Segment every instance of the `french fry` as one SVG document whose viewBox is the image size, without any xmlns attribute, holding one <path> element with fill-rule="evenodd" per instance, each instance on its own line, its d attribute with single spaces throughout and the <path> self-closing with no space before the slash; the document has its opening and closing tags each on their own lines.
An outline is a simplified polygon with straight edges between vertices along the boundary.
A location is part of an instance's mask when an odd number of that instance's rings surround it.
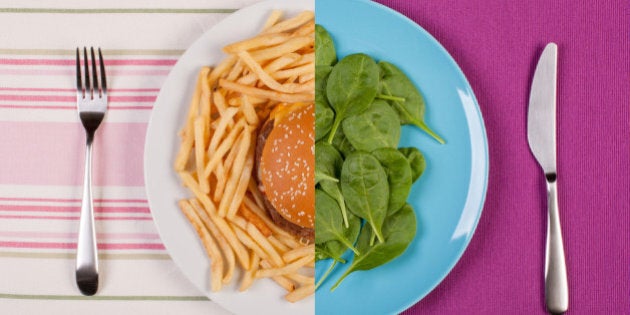
<svg viewBox="0 0 630 315">
<path fill-rule="evenodd" d="M 282 252 L 286 252 L 292 250 L 289 247 L 281 242 L 276 238 L 272 235 L 267 237 L 268 241 L 278 250 Z"/>
<path fill-rule="evenodd" d="M 310 284 L 312 285 L 308 285 L 302 286 L 285 295 L 285 299 L 290 302 L 296 302 L 305 298 L 313 294 L 315 287 L 314 289 L 314 284 Z"/>
<path fill-rule="evenodd" d="M 190 104 L 185 127 L 183 129 L 183 136 L 184 138 L 180 147 L 178 154 L 176 155 L 174 167 L 176 171 L 180 171 L 184 170 L 189 159 L 190 152 L 191 152 L 194 141 L 194 135 L 193 137 L 194 129 L 194 120 L 198 113 L 199 107 L 199 102 L 201 95 L 201 76 L 203 75 L 203 71 L 200 71 L 196 86 Z"/>
<path fill-rule="evenodd" d="M 279 266 L 284 265 L 284 261 L 272 245 L 268 241 L 266 237 L 252 224 L 247 224 L 247 232 L 258 245 L 267 253 L 270 260 L 274 265 Z"/>
<path fill-rule="evenodd" d="M 279 103 L 314 102 L 314 28 L 314 14 L 310 10 L 281 21 L 282 11 L 272 11 L 258 35 L 224 46 L 223 51 L 229 55 L 214 67 L 202 67 L 199 72 L 184 124 L 180 132 L 181 142 L 174 163 L 174 168 L 179 175 L 184 186 L 188 188 L 194 197 L 179 202 L 180 208 L 197 233 L 210 259 L 210 287 L 214 291 L 231 282 L 238 266 L 243 271 L 239 291 L 247 290 L 260 277 L 269 277 L 289 293 L 284 297 L 288 301 L 297 301 L 314 294 L 314 245 L 302 242 L 273 222 L 266 210 L 264 198 L 254 179 L 255 150 L 257 137 L 255 133 L 261 123 Z"/>
<path fill-rule="evenodd" d="M 232 145 L 224 159 L 220 160 L 220 162 L 217 166 L 217 168 L 222 167 L 225 175 L 217 186 L 214 192 L 213 199 L 215 202 L 222 203 L 223 195 L 228 184 L 232 179 L 233 175 L 231 172 L 231 168 L 233 167 L 233 163 L 239 150 L 232 149 L 235 148 L 239 148 L 242 144 L 244 136 L 245 131 L 242 131 Z"/>
<path fill-rule="evenodd" d="M 234 251 L 238 260 L 242 267 L 247 271 L 250 267 L 248 254 L 242 243 L 238 242 L 237 238 L 227 222 L 218 216 L 215 206 L 208 196 L 201 191 L 193 177 L 188 172 L 179 172 L 180 176 L 185 184 L 195 195 L 204 207 L 210 217 L 217 226 L 217 227 L 223 234 Z"/>
<path fill-rule="evenodd" d="M 300 58 L 294 62 L 291 66 L 296 67 L 296 66 L 300 66 L 309 63 L 314 63 L 315 61 L 315 54 L 313 51 L 312 53 L 308 53 L 300 55 L 298 54 L 296 54 L 300 56 Z"/>
<path fill-rule="evenodd" d="M 246 130 L 242 133 L 243 137 L 237 152 L 234 162 L 228 165 L 232 165 L 230 172 L 230 176 L 225 187 L 224 195 L 229 196 L 226 198 L 222 198 L 219 207 L 219 216 L 224 217 L 228 214 L 228 209 L 233 198 L 235 198 L 235 192 L 240 178 L 243 173 L 243 170 L 245 166 L 245 160 L 251 144 L 250 140 L 251 134 Z"/>
<path fill-rule="evenodd" d="M 313 63 L 308 63 L 293 68 L 282 70 L 272 73 L 272 77 L 275 79 L 285 79 L 290 78 L 294 76 L 300 76 L 308 74 L 314 74 L 314 72 L 315 68 Z"/>
<path fill-rule="evenodd" d="M 218 92 L 219 93 L 213 93 L 213 100 L 216 108 L 220 115 L 223 116 L 225 115 L 225 112 L 228 107 L 226 103 L 224 95 L 222 93 Z"/>
<path fill-rule="evenodd" d="M 224 112 L 219 123 L 214 131 L 213 135 L 209 143 L 208 148 L 208 155 L 212 155 L 214 154 L 219 143 L 222 139 L 230 123 L 233 119 L 234 115 L 239 111 L 235 108 L 227 108 Z M 227 141 L 232 138 L 229 137 L 233 137 L 236 135 L 228 136 Z"/>
<path fill-rule="evenodd" d="M 292 32 L 293 37 L 294 36 L 304 36 L 315 33 L 315 25 L 314 21 L 312 21 L 304 24 Z"/>
<path fill-rule="evenodd" d="M 285 55 L 285 54 L 295 52 L 305 47 L 312 45 L 313 41 L 313 36 L 296 36 L 298 37 L 293 37 L 287 41 L 281 44 L 258 50 L 253 51 L 251 52 L 252 58 L 258 62 L 260 62 L 276 58 Z"/>
<path fill-rule="evenodd" d="M 282 255 L 283 260 L 288 263 L 302 257 L 315 255 L 314 254 L 315 248 L 313 244 L 303 247 L 299 247 L 286 252 Z"/>
<path fill-rule="evenodd" d="M 225 154 L 230 149 L 232 144 L 233 144 L 238 133 L 242 131 L 245 126 L 245 121 L 241 122 L 238 122 L 228 135 L 225 141 L 220 144 L 208 162 L 205 167 L 203 176 L 208 177 L 219 162 L 220 163 L 222 158 Z"/>
<path fill-rule="evenodd" d="M 208 83 L 210 87 L 214 87 L 214 86 L 218 81 L 218 79 L 223 77 L 227 75 L 228 71 L 236 62 L 238 58 L 233 55 L 231 55 L 226 58 L 213 69 L 210 73 L 208 79 Z"/>
<path fill-rule="evenodd" d="M 271 27 L 263 31 L 263 34 L 285 32 L 294 29 L 314 19 L 314 11 L 304 11 L 294 17 L 278 23 Z"/>
<path fill-rule="evenodd" d="M 273 10 L 270 14 L 263 26 L 262 29 L 262 31 L 266 30 L 273 26 L 274 25 L 279 21 L 283 14 L 284 13 L 280 10 Z"/>
<path fill-rule="evenodd" d="M 253 145 L 249 146 L 247 155 L 236 186 L 235 192 L 227 211 L 227 217 L 230 218 L 234 217 L 243 201 L 244 196 L 246 193 L 251 176 L 254 165 L 254 157 L 255 149 Z"/>
<path fill-rule="evenodd" d="M 226 80 L 231 81 L 233 81 L 242 74 L 245 68 L 244 67 L 243 62 L 239 59 L 238 59 L 231 71 L 230 71 L 226 77 Z"/>
<path fill-rule="evenodd" d="M 240 59 L 252 72 L 256 74 L 263 84 L 274 90 L 286 93 L 296 93 L 302 85 L 285 85 L 281 84 L 275 80 L 268 74 L 264 71 L 262 67 L 255 61 L 247 51 L 242 51 L 238 53 Z"/>
<path fill-rule="evenodd" d="M 197 174 L 203 174 L 204 165 L 205 159 L 204 155 L 205 151 L 205 136 L 206 120 L 201 115 L 195 119 L 194 124 L 194 137 L 195 159 L 196 164 Z M 207 194 L 210 190 L 209 185 L 209 181 L 201 175 L 198 179 L 201 191 Z"/>
<path fill-rule="evenodd" d="M 275 235 L 284 240 L 283 243 L 289 242 L 286 240 L 293 240 L 293 244 L 298 244 L 297 246 L 289 246 L 292 248 L 299 247 L 299 243 L 294 240 L 293 236 L 281 228 L 276 225 L 268 216 L 263 209 L 259 208 L 255 203 L 246 197 L 244 200 L 245 205 L 260 218 L 264 221 L 267 226 L 272 230 Z"/>
<path fill-rule="evenodd" d="M 220 251 L 217 245 L 191 206 L 186 200 L 181 200 L 179 203 L 180 208 L 197 232 L 207 253 L 211 260 L 211 274 L 210 279 L 212 291 L 218 291 L 222 288 L 223 259 Z"/>
<path fill-rule="evenodd" d="M 314 284 L 314 278 L 313 276 L 309 276 L 303 275 L 299 273 L 291 273 L 284 276 L 287 278 L 297 283 L 304 285 Z"/>
<path fill-rule="evenodd" d="M 239 209 L 239 212 L 245 219 L 256 227 L 264 236 L 268 238 L 272 236 L 272 232 L 262 219 L 257 215 L 250 210 L 244 205 L 242 203 Z"/>
<path fill-rule="evenodd" d="M 273 33 L 271 34 L 264 34 L 225 46 L 222 50 L 227 54 L 231 54 L 238 53 L 244 51 L 251 50 L 267 46 L 271 46 L 283 43 L 289 39 L 292 35 L 285 33 Z"/>
<path fill-rule="evenodd" d="M 255 277 L 259 278 L 279 276 L 282 276 L 286 274 L 292 273 L 297 271 L 309 262 L 314 261 L 314 256 L 305 256 L 289 264 L 285 265 L 281 267 L 265 269 L 258 270 Z"/>
<path fill-rule="evenodd" d="M 256 182 L 252 179 L 249 184 L 248 189 L 248 190 L 254 199 L 254 200 L 256 204 L 260 208 L 264 208 L 263 198 L 257 186 Z"/>
<path fill-rule="evenodd" d="M 247 86 L 231 81 L 220 79 L 219 81 L 219 85 L 227 90 L 234 91 L 240 93 L 282 102 L 291 103 L 303 102 L 307 102 L 312 101 L 313 97 L 313 93 L 286 93 Z"/>
<path fill-rule="evenodd" d="M 295 284 L 284 276 L 275 276 L 270 278 L 273 280 L 286 290 L 286 291 L 291 292 L 296 289 L 295 288 Z M 264 268 L 271 268 L 271 266 L 269 262 L 265 260 L 260 260 L 260 265 Z"/>
<path fill-rule="evenodd" d="M 251 250 L 257 255 L 263 259 L 267 260 L 269 257 L 267 253 L 249 236 L 246 232 L 236 225 L 232 223 L 232 228 L 234 231 L 236 236 L 242 243 L 245 246 Z"/>
<path fill-rule="evenodd" d="M 196 199 L 191 199 L 189 201 L 195 211 L 206 227 L 211 233 L 217 242 L 222 252 L 227 264 L 227 270 L 224 275 L 223 282 L 225 284 L 229 283 L 233 276 L 235 269 L 235 257 L 234 252 L 227 241 L 224 235 L 220 231 L 213 221 L 211 220 L 206 212 Z"/>
<path fill-rule="evenodd" d="M 210 135 L 210 126 L 209 121 L 210 123 L 211 109 L 211 98 L 212 98 L 209 84 L 208 79 L 209 74 L 211 70 L 209 67 L 202 67 L 201 74 L 200 73 L 201 81 L 200 109 L 200 114 L 206 122 L 205 131 L 205 135 Z"/>
<path fill-rule="evenodd" d="M 247 290 L 253 283 L 254 279 L 254 275 L 255 273 L 258 269 L 260 261 L 260 257 L 253 253 L 251 256 L 251 264 L 252 268 L 244 273 L 240 288 L 238 290 L 242 292 Z"/>
<path fill-rule="evenodd" d="M 257 126 L 260 122 L 260 120 L 257 114 L 253 105 L 250 101 L 248 96 L 247 95 L 243 95 L 240 99 L 241 99 L 241 109 L 244 117 L 249 125 Z"/>
</svg>

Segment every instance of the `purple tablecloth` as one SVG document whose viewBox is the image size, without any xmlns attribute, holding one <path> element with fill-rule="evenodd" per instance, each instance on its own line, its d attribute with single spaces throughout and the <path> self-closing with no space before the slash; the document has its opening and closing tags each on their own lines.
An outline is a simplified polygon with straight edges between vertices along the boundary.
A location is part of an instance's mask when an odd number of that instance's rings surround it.
<svg viewBox="0 0 630 315">
<path fill-rule="evenodd" d="M 529 89 L 536 62 L 545 44 L 553 41 L 559 45 L 558 120 L 558 170 L 559 202 L 568 270 L 570 297 L 569 314 L 630 314 L 630 32 L 630 9 L 627 1 L 548 1 L 544 0 L 526 1 L 481 0 L 469 1 L 428 1 L 382 0 L 380 2 L 408 16 L 436 37 L 452 55 L 470 81 L 483 113 L 489 142 L 490 158 L 490 176 L 486 202 L 478 228 L 466 252 L 450 274 L 434 291 L 403 314 L 541 314 L 545 313 L 543 275 L 546 222 L 546 196 L 542 174 L 529 150 L 526 135 L 526 120 Z"/>
</svg>

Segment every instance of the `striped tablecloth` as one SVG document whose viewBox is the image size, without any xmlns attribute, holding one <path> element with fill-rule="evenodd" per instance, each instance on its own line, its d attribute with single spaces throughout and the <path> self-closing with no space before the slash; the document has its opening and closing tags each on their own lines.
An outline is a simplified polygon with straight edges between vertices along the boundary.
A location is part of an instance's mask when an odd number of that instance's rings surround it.
<svg viewBox="0 0 630 315">
<path fill-rule="evenodd" d="M 65 0 L 56 2 L 26 1 L 0 3 L 0 280 L 0 313 L 6 314 L 118 314 L 223 314 L 228 313 L 207 299 L 187 281 L 171 260 L 159 238 L 149 210 L 143 184 L 143 151 L 146 128 L 156 96 L 170 70 L 182 53 L 204 32 L 236 9 L 251 4 L 255 0 L 238 0 L 188 1 L 184 4 L 166 1 L 133 1 L 115 0 L 106 2 Z M 95 139 L 94 158 L 94 193 L 101 276 L 100 290 L 94 298 L 80 296 L 74 280 L 74 262 L 82 186 L 85 138 L 76 113 L 74 82 L 74 48 L 84 46 L 102 46 L 106 62 L 110 92 L 109 112 Z"/>
</svg>

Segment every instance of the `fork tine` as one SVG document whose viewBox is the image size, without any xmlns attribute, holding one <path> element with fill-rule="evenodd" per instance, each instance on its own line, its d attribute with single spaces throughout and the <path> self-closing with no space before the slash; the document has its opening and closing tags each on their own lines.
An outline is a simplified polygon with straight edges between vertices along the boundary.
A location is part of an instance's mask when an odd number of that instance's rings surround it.
<svg viewBox="0 0 630 315">
<path fill-rule="evenodd" d="M 98 79 L 95 56 L 93 46 L 92 48 L 91 46 L 90 51 L 92 62 L 92 73 L 94 92 L 95 96 L 100 96 L 99 84 Z"/>
<path fill-rule="evenodd" d="M 79 97 L 83 97 L 83 89 L 81 77 L 81 66 L 79 49 L 77 46 L 76 51 L 76 77 L 77 81 L 76 82 L 77 96 Z"/>
<path fill-rule="evenodd" d="M 85 90 L 86 99 L 89 93 L 90 98 L 93 98 L 93 87 L 91 84 L 90 79 L 90 75 L 88 59 L 87 50 L 85 46 L 83 50 L 84 62 L 84 66 L 85 74 L 84 72 L 85 80 L 85 86 L 86 92 Z"/>
<path fill-rule="evenodd" d="M 102 55 L 100 47 L 98 49 L 99 61 L 100 65 L 101 81 L 101 88 L 104 96 L 107 92 L 107 89 L 106 74 L 104 65 L 104 61 Z"/>
</svg>

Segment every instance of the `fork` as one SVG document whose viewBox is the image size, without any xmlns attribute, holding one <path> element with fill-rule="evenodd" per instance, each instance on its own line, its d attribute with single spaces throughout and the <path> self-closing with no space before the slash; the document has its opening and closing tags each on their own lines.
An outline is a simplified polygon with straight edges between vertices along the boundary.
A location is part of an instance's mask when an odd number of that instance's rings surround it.
<svg viewBox="0 0 630 315">
<path fill-rule="evenodd" d="M 76 68 L 77 108 L 80 120 L 86 132 L 86 146 L 83 195 L 80 218 L 76 257 L 76 283 L 82 294 L 92 296 L 98 291 L 98 259 L 95 233 L 91 178 L 92 168 L 92 145 L 95 133 L 102 121 L 107 110 L 107 90 L 105 69 L 100 48 L 98 48 L 98 53 L 100 68 L 100 83 L 98 78 L 94 50 L 93 46 L 90 49 L 91 54 L 92 80 L 90 80 L 90 70 L 87 50 L 84 46 L 83 51 L 85 84 L 82 83 L 80 52 L 79 48 L 76 49 Z"/>
</svg>

